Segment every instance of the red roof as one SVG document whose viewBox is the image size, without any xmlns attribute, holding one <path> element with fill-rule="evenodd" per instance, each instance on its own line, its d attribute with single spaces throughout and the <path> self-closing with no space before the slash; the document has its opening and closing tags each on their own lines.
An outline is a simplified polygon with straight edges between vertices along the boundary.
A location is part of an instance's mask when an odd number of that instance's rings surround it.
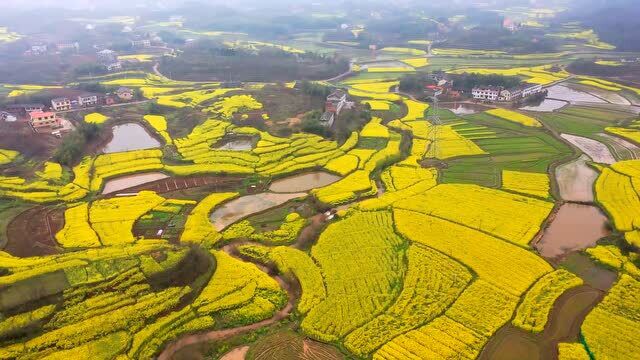
<svg viewBox="0 0 640 360">
<path fill-rule="evenodd" d="M 53 112 L 46 112 L 34 111 L 29 114 L 31 118 L 34 118 L 39 117 L 37 118 L 44 117 L 55 116 L 55 113 Z"/>
</svg>

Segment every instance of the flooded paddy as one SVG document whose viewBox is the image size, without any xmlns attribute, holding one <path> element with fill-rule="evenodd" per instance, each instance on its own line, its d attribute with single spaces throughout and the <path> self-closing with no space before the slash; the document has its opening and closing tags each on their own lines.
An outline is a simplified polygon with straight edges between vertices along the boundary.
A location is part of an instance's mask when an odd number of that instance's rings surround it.
<svg viewBox="0 0 640 360">
<path fill-rule="evenodd" d="M 608 134 L 602 133 L 597 134 L 597 135 L 607 140 L 614 150 L 618 158 L 627 160 L 634 159 L 640 159 L 640 147 L 626 140 L 619 137 Z"/>
<path fill-rule="evenodd" d="M 326 186 L 336 182 L 341 179 L 341 177 L 325 172 L 319 171 L 309 173 L 291 176 L 277 180 L 271 183 L 269 190 L 276 193 L 291 193 L 302 192 Z"/>
<path fill-rule="evenodd" d="M 594 162 L 606 164 L 612 164 L 616 162 L 616 160 L 606 145 L 598 141 L 592 139 L 574 135 L 568 134 L 561 134 L 561 137 L 577 147 L 593 160 Z"/>
<path fill-rule="evenodd" d="M 154 148 L 158 148 L 161 146 L 160 142 L 151 135 L 147 131 L 142 125 L 135 123 L 126 123 L 128 124 L 119 125 L 112 127 L 113 136 L 109 143 L 103 148 L 103 153 L 113 153 Z"/>
<path fill-rule="evenodd" d="M 441 103 L 438 105 L 442 108 L 447 109 L 451 111 L 457 115 L 468 115 L 482 112 L 489 109 L 489 108 L 481 105 L 465 103 Z"/>
<path fill-rule="evenodd" d="M 218 231 L 222 231 L 228 226 L 250 215 L 258 213 L 281 205 L 291 200 L 305 197 L 307 193 L 289 193 L 285 194 L 267 193 L 262 193 L 258 194 L 244 196 L 228 202 L 219 207 L 210 214 L 210 219 L 214 226 Z"/>
<path fill-rule="evenodd" d="M 551 99 L 567 101 L 573 103 L 577 102 L 600 103 L 605 103 L 607 102 L 591 94 L 573 89 L 563 85 L 555 85 L 548 88 L 548 93 L 547 98 Z"/>
<path fill-rule="evenodd" d="M 571 252 L 594 246 L 599 239 L 610 234 L 606 228 L 607 218 L 599 209 L 594 206 L 570 203 L 567 203 L 562 205 L 548 227 L 544 231 L 542 237 L 534 246 L 543 257 L 550 259 L 558 258 Z"/>
<path fill-rule="evenodd" d="M 597 172 L 586 163 L 592 160 L 588 156 L 583 154 L 580 158 L 557 167 L 555 173 L 556 178 L 558 185 L 561 198 L 566 201 L 581 202 L 594 202 L 593 185 L 598 176 Z"/>
<path fill-rule="evenodd" d="M 571 84 L 570 87 L 578 91 L 581 91 L 602 99 L 607 102 L 612 104 L 629 106 L 631 103 L 630 101 L 617 93 L 613 91 L 609 91 L 581 84 Z"/>
<path fill-rule="evenodd" d="M 560 100 L 546 99 L 536 105 L 530 105 L 519 108 L 522 110 L 540 112 L 551 112 L 562 108 L 568 104 L 568 102 Z"/>
<path fill-rule="evenodd" d="M 123 190 L 142 185 L 159 180 L 165 179 L 170 176 L 157 172 L 152 173 L 146 173 L 130 175 L 116 178 L 107 181 L 102 192 L 103 195 L 110 194 Z"/>
</svg>

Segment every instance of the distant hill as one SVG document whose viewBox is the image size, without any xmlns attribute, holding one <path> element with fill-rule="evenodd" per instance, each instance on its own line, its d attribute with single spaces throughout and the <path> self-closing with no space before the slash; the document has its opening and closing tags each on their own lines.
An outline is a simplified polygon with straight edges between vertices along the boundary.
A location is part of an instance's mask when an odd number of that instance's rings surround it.
<svg viewBox="0 0 640 360">
<path fill-rule="evenodd" d="M 575 12 L 571 15 L 588 27 L 592 27 L 599 35 L 602 40 L 615 45 L 619 51 L 640 51 L 640 11 L 640 7 L 637 0 L 584 0 L 577 3 L 581 6 L 576 6 Z"/>
</svg>

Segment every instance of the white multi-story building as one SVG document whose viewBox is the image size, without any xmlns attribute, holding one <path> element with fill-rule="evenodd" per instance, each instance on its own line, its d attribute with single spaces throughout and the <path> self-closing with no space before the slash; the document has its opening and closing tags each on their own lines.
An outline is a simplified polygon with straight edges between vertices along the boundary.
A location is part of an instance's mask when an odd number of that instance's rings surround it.
<svg viewBox="0 0 640 360">
<path fill-rule="evenodd" d="M 98 96 L 96 95 L 89 94 L 86 94 L 78 96 L 78 105 L 87 107 L 90 106 L 94 106 L 98 104 Z"/>
<path fill-rule="evenodd" d="M 61 98 L 55 98 L 51 100 L 52 108 L 56 111 L 61 111 L 70 110 L 71 108 L 71 100 L 68 98 L 63 98 L 65 97 Z"/>
<path fill-rule="evenodd" d="M 485 100 L 496 101 L 499 97 L 502 89 L 495 87 L 489 86 L 487 87 L 477 87 L 472 89 L 472 95 L 474 99 Z"/>
<path fill-rule="evenodd" d="M 347 101 L 347 93 L 343 90 L 339 89 L 336 90 L 327 97 L 325 106 L 326 110 L 334 113 L 339 114 L 344 106 L 346 105 Z"/>
<path fill-rule="evenodd" d="M 517 99 L 522 97 L 522 89 L 518 87 L 518 88 L 509 89 L 505 89 L 501 90 L 500 95 L 498 99 L 500 101 L 509 101 Z"/>
<path fill-rule="evenodd" d="M 526 87 L 522 89 L 522 97 L 527 97 L 542 92 L 543 88 L 541 84 L 536 84 L 534 85 L 526 86 Z"/>
</svg>

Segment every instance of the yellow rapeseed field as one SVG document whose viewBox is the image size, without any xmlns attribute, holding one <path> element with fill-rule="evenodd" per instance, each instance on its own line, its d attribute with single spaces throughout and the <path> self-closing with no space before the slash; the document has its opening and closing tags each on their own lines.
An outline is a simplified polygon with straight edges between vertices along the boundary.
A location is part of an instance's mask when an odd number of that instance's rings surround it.
<svg viewBox="0 0 640 360">
<path fill-rule="evenodd" d="M 85 115 L 84 120 L 87 123 L 97 124 L 101 124 L 107 121 L 109 118 L 99 113 L 94 113 L 96 112 Z"/>
<path fill-rule="evenodd" d="M 628 275 L 623 274 L 601 302 L 588 314 L 581 327 L 581 332 L 590 351 L 595 358 L 616 359 L 629 359 L 637 357 L 637 349 L 636 345 L 640 340 L 640 333 L 638 329 L 640 325 L 640 282 Z"/>
<path fill-rule="evenodd" d="M 416 211 L 435 216 L 455 223 L 486 232 L 510 242 L 522 246 L 526 246 L 540 229 L 542 223 L 550 213 L 554 203 L 475 185 L 455 184 L 441 184 L 421 194 L 398 202 L 394 206 L 399 208 Z"/>
<path fill-rule="evenodd" d="M 513 325 L 532 332 L 537 333 L 543 331 L 555 302 L 565 291 L 583 284 L 582 279 L 564 269 L 560 269 L 546 275 L 539 280 L 526 294 L 524 298 L 518 307 L 515 317 L 512 322 Z"/>
<path fill-rule="evenodd" d="M 513 111 L 501 108 L 496 109 L 492 109 L 485 112 L 489 114 L 509 121 L 510 121 L 522 124 L 523 125 L 533 127 L 542 127 L 542 124 L 535 119 L 529 116 Z"/>
<path fill-rule="evenodd" d="M 153 115 L 145 115 L 144 120 L 148 122 L 163 138 L 168 145 L 172 144 L 172 140 L 167 130 L 167 124 L 165 116 Z"/>
<path fill-rule="evenodd" d="M 420 57 L 418 58 L 417 58 L 400 59 L 400 61 L 410 66 L 415 68 L 419 68 L 427 66 L 429 64 L 428 59 L 429 58 L 424 57 Z"/>
<path fill-rule="evenodd" d="M 388 81 L 386 82 L 382 82 L 360 83 L 351 85 L 351 88 L 358 90 L 369 92 L 382 93 L 388 93 L 392 87 L 398 86 L 399 82 L 397 81 Z"/>
<path fill-rule="evenodd" d="M 4 149 L 0 149 L 0 165 L 4 165 L 12 162 L 18 157 L 19 153 L 18 151 Z"/>
<path fill-rule="evenodd" d="M 502 173 L 502 188 L 508 190 L 524 194 L 536 196 L 542 198 L 548 198 L 550 186 L 549 176 L 545 173 L 535 173 L 515 171 L 503 170 Z"/>
</svg>

